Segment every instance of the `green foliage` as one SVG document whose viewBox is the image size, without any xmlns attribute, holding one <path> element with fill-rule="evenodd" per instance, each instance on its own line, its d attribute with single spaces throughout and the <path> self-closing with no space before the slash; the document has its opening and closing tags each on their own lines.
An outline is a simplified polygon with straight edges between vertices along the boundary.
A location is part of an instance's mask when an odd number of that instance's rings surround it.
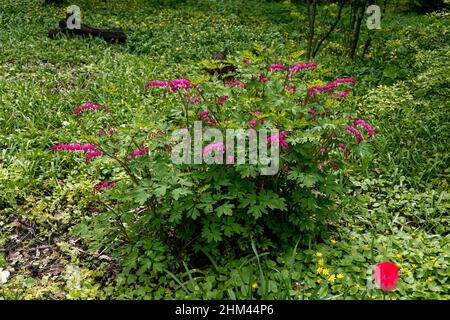
<svg viewBox="0 0 450 320">
<path fill-rule="evenodd" d="M 301 243 L 306 244 L 326 234 L 326 220 L 332 218 L 334 198 L 341 190 L 339 175 L 346 162 L 338 144 L 346 141 L 350 150 L 362 149 L 344 129 L 356 115 L 348 101 L 329 94 L 310 94 L 309 86 L 321 84 L 314 71 L 299 72 L 288 82 L 286 72 L 272 71 L 266 83 L 260 80 L 261 69 L 267 66 L 265 49 L 260 45 L 258 58 L 252 54 L 250 67 L 240 66 L 240 78 L 247 83 L 245 87 L 236 87 L 216 81 L 197 83 L 195 88 L 167 94 L 163 101 L 163 126 L 155 127 L 155 121 L 150 116 L 147 122 L 131 122 L 129 128 L 122 126 L 111 136 L 87 139 L 116 163 L 107 162 L 111 167 L 108 172 L 119 173 L 123 178 L 117 181 L 115 189 L 106 192 L 103 201 L 106 211 L 89 218 L 75 230 L 76 234 L 87 240 L 93 253 L 108 245 L 116 255 L 123 257 L 123 274 L 127 275 L 126 284 L 146 282 L 150 271 L 155 277 L 169 265 L 176 266 L 180 260 L 195 261 L 200 253 L 214 255 L 223 252 L 223 258 L 238 256 L 249 251 L 249 243 L 254 240 L 268 248 L 284 247 L 301 234 Z M 225 130 L 231 128 L 249 128 L 251 121 L 257 122 L 255 129 L 264 128 L 286 130 L 288 147 L 280 148 L 280 164 L 273 175 L 260 175 L 259 171 L 267 164 L 207 165 L 175 165 L 170 157 L 170 128 L 191 128 L 192 135 L 193 121 L 197 120 L 202 110 L 209 110 L 208 119 L 202 119 L 205 127 L 214 120 L 213 126 L 225 135 Z M 149 88 L 148 104 L 161 100 L 160 88 Z M 85 121 L 92 126 L 102 121 L 88 117 L 79 124 L 90 132 L 98 132 L 100 128 L 87 127 Z M 127 159 L 127 154 L 142 146 L 149 151 L 140 157 Z M 225 94 L 229 98 L 221 105 L 216 102 Z M 287 89 L 287 84 L 298 88 L 294 91 Z M 326 148 L 326 152 L 319 153 L 319 148 Z M 193 97 L 200 102 L 192 104 Z M 342 83 L 341 90 L 348 86 Z"/>
<path fill-rule="evenodd" d="M 383 299 L 380 290 L 366 290 L 371 266 L 386 259 L 400 265 L 398 289 L 385 297 L 395 299 L 448 299 L 449 206 L 448 191 L 449 172 L 448 59 L 448 13 L 443 11 L 424 16 L 396 13 L 407 6 L 388 7 L 382 18 L 382 30 L 362 30 L 357 60 L 350 62 L 345 56 L 345 25 L 339 25 L 317 56 L 319 68 L 295 79 L 300 93 L 281 95 L 283 84 L 282 74 L 272 73 L 263 100 L 251 94 L 264 86 L 250 78 L 272 63 L 305 62 L 306 17 L 304 6 L 293 7 L 272 1 L 78 1 L 85 23 L 106 27 L 123 27 L 129 39 L 125 45 L 111 45 L 100 39 L 62 38 L 50 41 L 45 35 L 66 12 L 63 6 L 44 5 L 44 1 L 3 1 L 0 5 L 0 105 L 0 267 L 12 273 L 0 290 L 0 299 L 181 299 Z M 142 88 L 147 80 L 184 77 L 203 87 L 210 100 L 228 93 L 223 117 L 231 118 L 222 127 L 247 125 L 258 105 L 268 127 L 287 131 L 291 151 L 282 154 L 282 163 L 289 163 L 289 172 L 282 171 L 261 190 L 256 170 L 250 166 L 214 166 L 214 176 L 206 166 L 173 168 L 162 136 L 185 122 L 181 98 L 155 90 L 146 94 Z M 351 149 L 351 157 L 344 161 L 340 152 L 334 153 L 340 170 L 330 169 L 329 175 L 317 168 L 321 137 L 341 129 L 352 115 L 359 113 L 375 126 L 376 139 L 369 144 L 357 145 L 350 135 L 339 136 Z M 134 159 L 129 167 L 139 183 L 132 182 L 126 170 L 111 159 L 98 159 L 86 164 L 84 156 L 49 152 L 55 143 L 91 141 L 120 150 L 122 158 L 136 149 L 132 137 L 152 150 L 150 157 Z M 305 83 L 323 84 L 338 76 L 352 76 L 358 81 L 347 101 L 329 105 L 326 99 L 310 102 L 318 111 L 339 111 L 338 117 L 324 118 L 312 124 L 307 107 L 294 101 L 305 97 Z M 219 81 L 208 82 L 202 69 L 212 54 L 225 50 L 250 86 L 243 90 L 222 85 Z M 82 122 L 72 116 L 74 107 L 90 100 L 107 106 L 111 113 L 84 113 Z M 92 193 L 97 182 L 117 180 L 116 189 Z M 118 131 L 115 136 L 96 136 L 107 122 Z M 321 19 L 328 23 L 335 17 L 336 5 L 329 5 Z M 242 57 L 248 57 L 253 65 L 242 65 Z M 364 54 L 364 45 L 369 37 L 373 40 Z M 319 23 L 317 33 L 328 29 Z M 212 107 L 204 103 L 197 108 Z M 191 121 L 198 115 L 192 111 Z"/>
<path fill-rule="evenodd" d="M 426 27 L 423 33 L 424 38 L 417 38 L 403 45 L 403 57 L 398 57 L 401 63 L 409 63 L 411 72 L 407 72 L 407 80 L 396 83 L 390 86 L 380 86 L 371 90 L 360 103 L 361 108 L 374 117 L 376 125 L 382 130 L 383 139 L 378 139 L 375 143 L 379 155 L 375 165 L 386 169 L 395 167 L 394 178 L 398 180 L 403 174 L 416 187 L 422 188 L 428 181 L 444 189 L 447 185 L 446 179 L 441 179 L 448 176 L 448 164 L 450 160 L 448 150 L 450 121 L 447 102 L 450 96 L 448 75 L 449 69 L 446 57 L 449 51 L 448 40 L 448 33 L 445 28 L 445 20 L 448 14 L 437 14 L 429 18 L 433 21 L 432 25 Z M 406 35 L 413 35 L 412 31 L 407 28 Z"/>
</svg>

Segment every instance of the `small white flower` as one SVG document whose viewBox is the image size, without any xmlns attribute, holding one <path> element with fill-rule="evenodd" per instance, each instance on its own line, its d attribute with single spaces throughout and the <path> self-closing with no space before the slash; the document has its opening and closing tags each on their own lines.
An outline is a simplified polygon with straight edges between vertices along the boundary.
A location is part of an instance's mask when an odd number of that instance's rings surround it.
<svg viewBox="0 0 450 320">
<path fill-rule="evenodd" d="M 3 270 L 3 268 L 0 268 L 0 284 L 5 284 L 7 281 L 10 275 L 10 272 L 6 270 Z"/>
</svg>

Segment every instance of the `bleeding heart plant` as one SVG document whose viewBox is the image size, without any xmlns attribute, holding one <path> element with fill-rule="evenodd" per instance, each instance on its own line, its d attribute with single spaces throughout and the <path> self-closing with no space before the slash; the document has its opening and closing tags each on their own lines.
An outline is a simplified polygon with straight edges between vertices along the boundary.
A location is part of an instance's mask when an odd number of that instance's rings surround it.
<svg viewBox="0 0 450 320">
<path fill-rule="evenodd" d="M 126 125 L 108 122 L 106 127 L 85 128 L 92 133 L 88 140 L 90 153 L 88 166 L 103 160 L 102 170 L 112 173 L 106 178 L 100 172 L 93 186 L 104 186 L 105 181 L 114 181 L 114 188 L 96 188 L 101 203 L 95 216 L 77 228 L 78 234 L 88 239 L 93 251 L 101 247 L 115 248 L 118 255 L 124 256 L 124 272 L 161 272 L 168 264 L 180 261 L 180 256 L 192 261 L 200 251 L 215 254 L 238 254 L 251 251 L 251 239 L 257 240 L 266 247 L 289 245 L 301 235 L 301 243 L 307 243 L 327 232 L 326 221 L 333 217 L 336 197 L 341 193 L 341 173 L 356 151 L 361 152 L 364 136 L 355 127 L 359 125 L 369 130 L 369 139 L 373 134 L 371 127 L 359 118 L 348 95 L 336 95 L 341 89 L 350 91 L 355 84 L 352 78 L 338 78 L 331 81 L 319 81 L 320 72 L 316 64 L 268 64 L 255 57 L 245 57 L 239 68 L 239 78 L 223 82 L 217 79 L 185 79 L 149 81 L 143 90 L 149 102 L 163 104 L 165 110 L 146 122 Z M 199 146 L 204 153 L 226 157 L 222 165 L 205 163 L 177 164 L 172 162 L 171 153 L 174 143 L 170 132 L 181 129 L 192 133 L 194 121 L 201 121 L 204 127 L 224 132 L 228 129 L 277 130 L 278 134 L 266 136 L 262 143 L 280 145 L 279 170 L 273 175 L 260 175 L 259 164 L 234 164 L 235 157 L 225 155 L 225 146 L 207 140 Z M 90 119 L 111 113 L 89 113 Z M 97 134 L 109 130 L 115 128 L 112 134 Z M 77 119 L 82 126 L 83 118 L 79 112 Z M 58 145 L 53 149 L 67 149 Z M 56 156 L 65 156 L 61 151 Z"/>
</svg>

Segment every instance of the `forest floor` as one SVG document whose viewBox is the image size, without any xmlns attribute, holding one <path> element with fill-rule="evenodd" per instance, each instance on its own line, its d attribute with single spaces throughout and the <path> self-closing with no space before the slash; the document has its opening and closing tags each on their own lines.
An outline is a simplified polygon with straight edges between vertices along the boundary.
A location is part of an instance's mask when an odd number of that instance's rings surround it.
<svg viewBox="0 0 450 320">
<path fill-rule="evenodd" d="M 80 129 L 73 116 L 73 108 L 87 101 L 104 101 L 124 123 L 137 116 L 144 117 L 152 107 L 142 97 L 142 88 L 148 80 L 199 76 L 204 75 L 202 61 L 224 49 L 232 59 L 257 45 L 271 49 L 274 63 L 294 54 L 303 60 L 305 24 L 288 6 L 276 2 L 240 1 L 189 1 L 178 4 L 146 5 L 139 1 L 94 2 L 86 0 L 78 1 L 84 23 L 110 28 L 120 26 L 128 36 L 126 44 L 110 44 L 100 39 L 65 38 L 49 39 L 47 34 L 65 14 L 65 7 L 44 5 L 42 1 L 23 1 L 5 0 L 0 3 L 0 209 L 0 270 L 5 281 L 0 284 L 0 299 L 101 299 L 110 298 L 139 299 L 197 298 L 204 299 L 239 298 L 295 299 L 383 299 L 382 293 L 370 286 L 371 266 L 380 261 L 394 261 L 400 268 L 397 290 L 389 293 L 391 299 L 450 299 L 449 167 L 450 133 L 449 118 L 449 16 L 443 13 L 429 16 L 386 13 L 381 31 L 377 34 L 367 54 L 352 61 L 346 58 L 339 37 L 329 39 L 316 59 L 328 75 L 351 76 L 357 80 L 354 100 L 374 126 L 376 135 L 366 156 L 352 162 L 345 176 L 345 195 L 337 200 L 339 214 L 330 224 L 329 238 L 302 248 L 292 247 L 283 253 L 260 252 L 261 266 L 256 265 L 254 254 L 199 270 L 172 271 L 159 278 L 158 282 L 139 286 L 132 277 L 123 277 L 121 262 L 108 251 L 91 253 L 75 231 L 81 221 L 93 215 L 97 195 L 93 193 L 92 171 L 101 169 L 100 164 L 88 166 L 81 160 L 70 158 L 55 158 L 51 151 L 53 145 L 80 136 Z M 261 281 L 266 281 L 268 289 L 260 293 Z M 367 30 L 362 33 L 361 47 L 367 38 Z M 264 274 L 264 280 L 260 279 L 260 268 Z"/>
</svg>

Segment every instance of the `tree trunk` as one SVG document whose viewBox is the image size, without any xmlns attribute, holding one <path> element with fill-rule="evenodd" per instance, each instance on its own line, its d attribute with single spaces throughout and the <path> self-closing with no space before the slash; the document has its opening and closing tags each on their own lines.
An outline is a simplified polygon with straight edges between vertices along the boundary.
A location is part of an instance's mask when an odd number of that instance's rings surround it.
<svg viewBox="0 0 450 320">
<path fill-rule="evenodd" d="M 316 56 L 322 44 L 330 35 L 332 33 L 339 22 L 341 18 L 342 11 L 345 3 L 345 0 L 341 0 L 337 18 L 331 26 L 327 33 L 320 39 L 315 47 L 315 48 L 312 55 L 314 57 Z"/>
<path fill-rule="evenodd" d="M 372 41 L 372 39 L 370 35 L 366 42 L 364 46 L 363 52 L 362 55 L 365 56 L 368 51 Z"/>
<path fill-rule="evenodd" d="M 348 32 L 346 38 L 346 46 L 348 50 L 351 46 L 352 35 L 353 33 L 356 17 L 356 12 L 355 3 L 352 3 L 351 6 L 350 16 L 350 20 Z"/>
<path fill-rule="evenodd" d="M 349 35 L 350 39 L 348 46 L 349 53 L 350 59 L 354 59 L 356 53 L 360 35 L 361 27 L 363 18 L 364 18 L 366 6 L 367 6 L 368 0 L 360 0 L 353 3 L 352 8 L 352 16 Z"/>
<path fill-rule="evenodd" d="M 307 0 L 307 4 L 308 20 L 309 23 L 308 28 L 307 48 L 306 57 L 308 61 L 310 60 L 313 52 L 313 43 L 315 32 L 315 24 L 317 9 L 317 1 L 315 0 Z"/>
</svg>

